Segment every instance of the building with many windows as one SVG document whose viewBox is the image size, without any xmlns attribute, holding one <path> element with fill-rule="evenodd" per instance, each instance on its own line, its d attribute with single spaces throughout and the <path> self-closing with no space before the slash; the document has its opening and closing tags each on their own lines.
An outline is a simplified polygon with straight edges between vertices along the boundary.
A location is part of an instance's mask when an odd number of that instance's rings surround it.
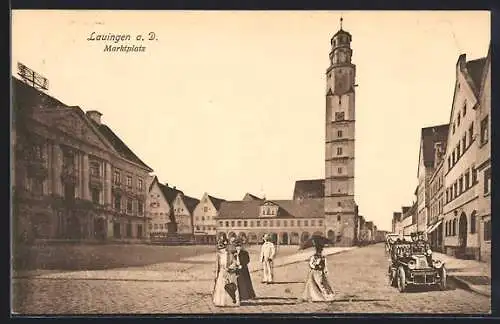
<svg viewBox="0 0 500 324">
<path fill-rule="evenodd" d="M 417 190 L 417 224 L 416 222 L 417 231 L 426 232 L 429 219 L 429 207 L 431 200 L 429 195 L 430 181 L 437 165 L 436 163 L 436 159 L 441 160 L 445 152 L 443 148 L 446 147 L 446 141 L 448 133 L 448 124 L 445 124 L 422 128 L 421 133 L 419 157 L 417 172 L 418 183 Z"/>
<path fill-rule="evenodd" d="M 79 106 L 69 106 L 43 92 L 13 77 L 13 113 L 15 117 L 15 159 L 14 163 L 15 175 L 13 182 L 13 208 L 14 236 L 26 240 L 48 239 L 79 240 L 124 240 L 135 241 L 144 239 L 146 222 L 145 205 L 147 190 L 146 181 L 152 169 L 139 159 L 101 119 L 102 114 L 97 111 L 83 111 Z"/>
<path fill-rule="evenodd" d="M 478 185 L 478 166 L 477 162 L 479 137 L 479 131 L 480 127 L 477 123 L 476 112 L 479 105 L 480 107 L 479 95 L 486 58 L 467 61 L 464 53 L 459 58 L 456 65 L 456 76 L 455 89 L 450 116 L 450 129 L 448 133 L 444 173 L 445 195 L 446 200 L 444 208 L 444 228 L 445 232 L 444 243 L 447 254 L 468 258 L 479 258 L 478 219 L 477 215 L 478 207 L 478 196 L 482 190 Z"/>
<path fill-rule="evenodd" d="M 434 172 L 429 180 L 428 193 L 429 206 L 428 207 L 427 232 L 431 247 L 436 251 L 444 251 L 443 240 L 443 227 L 442 223 L 443 219 L 443 211 L 445 200 L 444 187 L 444 174 L 443 170 L 444 160 L 444 153 L 446 150 L 446 141 L 435 143 Z"/>
<path fill-rule="evenodd" d="M 229 237 L 238 236 L 250 244 L 255 244 L 261 242 L 263 236 L 267 233 L 271 235 L 271 239 L 277 243 L 283 245 L 294 244 L 299 244 L 309 238 L 313 234 L 319 234 L 324 235 L 324 210 L 323 199 L 304 199 L 302 200 L 259 200 L 237 201 L 225 201 L 221 203 L 219 214 L 216 218 L 217 224 L 217 233 L 224 233 Z"/>
<path fill-rule="evenodd" d="M 177 230 L 177 226 L 173 211 L 173 202 L 177 195 L 182 192 L 174 187 L 170 187 L 167 183 L 163 184 L 159 182 L 158 178 L 155 176 L 149 187 L 149 191 L 146 203 L 146 209 L 148 217 L 148 236 L 153 240 L 157 238 L 160 239 L 165 238 L 169 234 L 175 234 Z"/>
<path fill-rule="evenodd" d="M 194 233 L 194 211 L 200 202 L 198 199 L 187 196 L 182 192 L 178 192 L 172 204 L 174 216 L 175 221 L 177 225 L 177 234 L 185 240 L 192 242 L 196 241 L 195 240 Z"/>
<path fill-rule="evenodd" d="M 208 195 L 208 193 L 204 193 L 203 197 L 201 198 L 200 202 L 196 207 L 193 212 L 194 227 L 194 231 L 195 239 L 196 243 L 207 244 L 215 244 L 216 240 L 216 217 L 218 216 L 221 204 L 226 200 L 221 199 Z"/>
<path fill-rule="evenodd" d="M 479 127 L 479 133 L 476 163 L 478 178 L 478 188 L 477 215 L 480 253 L 479 257 L 481 261 L 491 262 L 491 238 L 492 234 L 491 221 L 491 46 L 490 46 L 483 71 L 479 96 L 479 104 L 476 109 L 476 123 Z"/>
</svg>

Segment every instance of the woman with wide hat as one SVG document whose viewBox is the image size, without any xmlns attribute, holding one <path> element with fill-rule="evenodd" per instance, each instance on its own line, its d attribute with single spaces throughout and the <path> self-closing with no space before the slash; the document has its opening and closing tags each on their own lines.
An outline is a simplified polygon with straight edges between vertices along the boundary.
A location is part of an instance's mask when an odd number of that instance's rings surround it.
<svg viewBox="0 0 500 324">
<path fill-rule="evenodd" d="M 240 306 L 240 299 L 237 281 L 238 274 L 241 269 L 241 264 L 240 266 L 236 257 L 227 250 L 228 242 L 225 237 L 221 237 L 217 243 L 216 273 L 215 284 L 213 292 L 213 302 L 215 306 L 222 307 L 235 307 Z"/>
<path fill-rule="evenodd" d="M 334 298 L 334 293 L 328 281 L 327 276 L 328 271 L 326 262 L 326 258 L 322 254 L 324 244 L 320 241 L 313 241 L 313 245 L 315 249 L 315 253 L 310 259 L 308 264 L 310 269 L 306 281 L 302 297 L 302 301 L 310 301 L 314 302 L 325 301 L 332 301 Z"/>
</svg>

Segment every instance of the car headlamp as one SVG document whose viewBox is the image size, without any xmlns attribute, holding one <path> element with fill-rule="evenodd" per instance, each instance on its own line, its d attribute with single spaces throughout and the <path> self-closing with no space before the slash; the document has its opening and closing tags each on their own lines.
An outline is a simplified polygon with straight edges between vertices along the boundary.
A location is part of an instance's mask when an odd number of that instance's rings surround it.
<svg viewBox="0 0 500 324">
<path fill-rule="evenodd" d="M 432 254 L 432 250 L 430 249 L 427 250 L 427 255 L 431 255 Z"/>
<path fill-rule="evenodd" d="M 408 263 L 408 267 L 410 270 L 414 270 L 416 267 L 416 262 L 412 260 L 413 261 L 409 261 Z"/>
<path fill-rule="evenodd" d="M 435 260 L 433 263 L 434 267 L 439 268 L 441 268 L 443 264 L 440 260 Z"/>
</svg>

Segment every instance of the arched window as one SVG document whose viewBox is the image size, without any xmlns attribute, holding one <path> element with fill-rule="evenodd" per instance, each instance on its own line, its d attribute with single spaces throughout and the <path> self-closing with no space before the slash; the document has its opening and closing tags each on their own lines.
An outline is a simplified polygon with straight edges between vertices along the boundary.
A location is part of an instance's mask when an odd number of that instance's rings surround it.
<svg viewBox="0 0 500 324">
<path fill-rule="evenodd" d="M 456 234 L 456 226 L 457 222 L 456 218 L 454 219 L 453 220 L 453 226 L 452 231 L 453 231 L 452 235 L 455 236 Z"/>
</svg>

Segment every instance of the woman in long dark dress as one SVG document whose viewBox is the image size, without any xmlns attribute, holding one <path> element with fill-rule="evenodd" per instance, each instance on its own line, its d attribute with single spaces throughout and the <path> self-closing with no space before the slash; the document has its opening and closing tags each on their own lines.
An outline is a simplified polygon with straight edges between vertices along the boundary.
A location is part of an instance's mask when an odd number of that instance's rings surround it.
<svg viewBox="0 0 500 324">
<path fill-rule="evenodd" d="M 310 270 L 307 277 L 302 298 L 303 301 L 310 301 L 314 302 L 325 301 L 330 301 L 334 300 L 334 293 L 329 283 L 326 275 L 328 271 L 326 263 L 326 258 L 322 255 L 323 245 L 318 242 L 314 242 L 315 254 L 309 259 L 309 266 Z"/>
<path fill-rule="evenodd" d="M 242 243 L 239 239 L 234 242 L 236 251 L 235 256 L 237 261 L 241 266 L 237 280 L 240 300 L 247 300 L 254 299 L 256 296 L 252 283 L 251 277 L 249 272 L 248 265 L 250 261 L 249 254 L 247 251 L 242 248 Z"/>
</svg>

